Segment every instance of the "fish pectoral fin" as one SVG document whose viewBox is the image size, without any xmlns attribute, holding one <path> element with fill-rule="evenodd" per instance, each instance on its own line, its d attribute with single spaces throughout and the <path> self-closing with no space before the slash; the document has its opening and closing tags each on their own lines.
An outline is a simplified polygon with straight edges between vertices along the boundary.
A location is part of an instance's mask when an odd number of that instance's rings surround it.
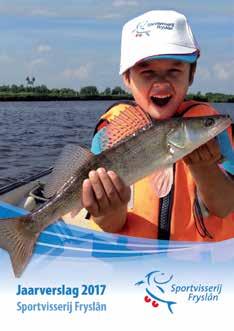
<svg viewBox="0 0 234 331">
<path fill-rule="evenodd" d="M 161 288 L 161 287 L 157 285 L 156 287 L 163 293 L 166 292 L 162 289 L 164 288 Z"/>
<path fill-rule="evenodd" d="M 0 247 L 4 249 L 9 253 L 11 260 L 15 276 L 19 278 L 28 263 L 33 251 L 34 246 L 38 237 L 39 233 L 34 233 L 26 228 L 26 223 L 30 220 L 30 216 L 23 216 L 23 217 L 8 219 L 0 219 Z"/>
<path fill-rule="evenodd" d="M 80 167 L 93 157 L 93 154 L 89 150 L 85 148 L 75 144 L 67 144 L 63 149 L 58 159 L 55 164 L 54 168 L 45 186 L 44 191 L 44 197 L 48 198 L 52 197 L 66 182 Z"/>
<path fill-rule="evenodd" d="M 169 166 L 169 167 L 157 170 L 150 176 L 150 180 L 152 184 L 154 190 L 159 198 L 165 197 L 171 190 L 173 183 L 174 179 L 173 170 L 173 166 Z"/>
</svg>

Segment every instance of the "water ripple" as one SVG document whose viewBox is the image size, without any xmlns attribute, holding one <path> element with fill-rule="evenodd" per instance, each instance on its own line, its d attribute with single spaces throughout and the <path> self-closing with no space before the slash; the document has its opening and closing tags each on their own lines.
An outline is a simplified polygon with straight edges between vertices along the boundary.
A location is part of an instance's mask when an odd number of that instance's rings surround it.
<svg viewBox="0 0 234 331">
<path fill-rule="evenodd" d="M 94 128 L 99 117 L 114 102 L 110 101 L 68 101 L 60 102 L 57 101 L 53 102 L 0 102 L 0 187 L 12 181 L 34 174 L 47 168 L 51 167 L 65 145 L 71 143 L 79 143 L 88 147 L 90 146 Z M 229 113 L 234 119 L 234 104 L 215 104 L 216 108 L 222 112 Z"/>
</svg>

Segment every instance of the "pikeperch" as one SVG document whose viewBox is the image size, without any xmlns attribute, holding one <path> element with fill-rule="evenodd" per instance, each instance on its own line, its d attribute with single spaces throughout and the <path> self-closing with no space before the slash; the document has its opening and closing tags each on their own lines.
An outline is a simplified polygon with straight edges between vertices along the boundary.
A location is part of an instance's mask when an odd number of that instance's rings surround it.
<svg viewBox="0 0 234 331">
<path fill-rule="evenodd" d="M 44 193 L 50 199 L 30 214 L 20 217 L 0 220 L 0 247 L 8 251 L 16 277 L 20 276 L 29 261 L 39 234 L 49 225 L 53 223 L 73 209 L 81 209 L 82 184 L 91 170 L 101 167 L 114 171 L 129 185 L 150 174 L 156 169 L 168 167 L 217 135 L 228 127 L 232 123 L 229 117 L 220 115 L 192 118 L 176 118 L 160 121 L 154 121 L 141 111 L 137 111 L 130 108 L 114 119 L 104 130 L 103 138 L 101 141 L 103 153 L 95 155 L 88 150 L 76 145 L 70 145 L 66 148 L 57 165 Z"/>
</svg>

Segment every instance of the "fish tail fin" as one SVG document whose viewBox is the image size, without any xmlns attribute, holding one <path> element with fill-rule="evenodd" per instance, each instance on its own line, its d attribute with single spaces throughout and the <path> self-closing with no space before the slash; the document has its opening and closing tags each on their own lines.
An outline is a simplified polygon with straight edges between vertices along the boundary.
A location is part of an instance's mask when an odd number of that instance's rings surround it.
<svg viewBox="0 0 234 331">
<path fill-rule="evenodd" d="M 172 306 L 174 304 L 175 304 L 178 302 L 170 301 L 168 303 L 168 308 L 171 313 L 173 313 L 171 305 Z"/>
<path fill-rule="evenodd" d="M 39 232 L 36 232 L 30 229 L 30 221 L 32 221 L 31 215 L 27 215 L 20 217 L 16 218 L 0 219 L 0 247 L 4 249 L 9 253 L 15 276 L 20 277 L 24 269 L 28 263 L 32 255 L 33 249 L 37 239 Z"/>
</svg>

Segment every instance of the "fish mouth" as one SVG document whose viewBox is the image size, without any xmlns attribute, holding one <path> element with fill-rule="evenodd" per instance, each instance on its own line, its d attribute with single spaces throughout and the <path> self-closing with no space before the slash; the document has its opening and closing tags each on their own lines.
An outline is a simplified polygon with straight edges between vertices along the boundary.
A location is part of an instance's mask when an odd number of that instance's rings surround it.
<svg viewBox="0 0 234 331">
<path fill-rule="evenodd" d="M 154 95 L 150 97 L 150 98 L 154 105 L 161 107 L 162 107 L 166 106 L 169 102 L 171 100 L 172 96 L 171 94 L 166 94 L 168 95 Z"/>
</svg>

